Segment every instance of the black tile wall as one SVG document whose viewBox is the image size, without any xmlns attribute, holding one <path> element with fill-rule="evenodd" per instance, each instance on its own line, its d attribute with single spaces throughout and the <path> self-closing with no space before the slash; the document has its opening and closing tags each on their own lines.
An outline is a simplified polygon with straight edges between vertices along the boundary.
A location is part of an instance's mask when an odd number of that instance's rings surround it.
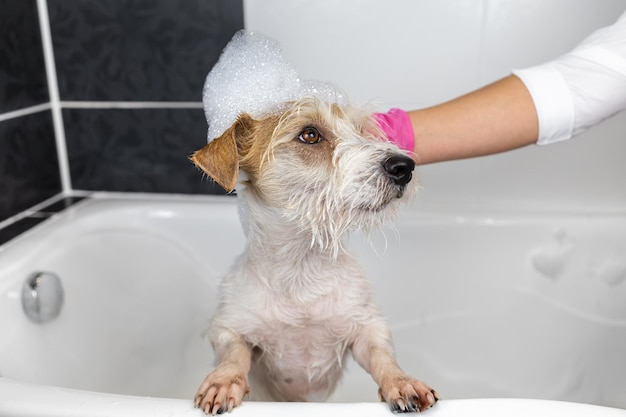
<svg viewBox="0 0 626 417">
<path fill-rule="evenodd" d="M 50 110 L 19 117 L 7 116 L 6 113 L 49 102 L 47 82 L 36 0 L 0 0 L 0 115 L 4 116 L 0 122 L 0 222 L 60 192 L 61 187 L 54 134 Z"/>
<path fill-rule="evenodd" d="M 51 27 L 61 101 L 102 102 L 162 102 L 160 107 L 167 106 L 167 102 L 201 102 L 204 79 L 235 32 L 243 28 L 243 1 L 238 0 L 48 0 Z M 206 123 L 202 110 L 196 107 L 187 109 L 173 108 L 90 109 L 80 108 L 64 108 L 63 113 L 73 189 L 90 190 L 183 193 L 223 193 L 222 189 L 208 181 L 188 162 L 188 155 L 206 143 Z"/>
<path fill-rule="evenodd" d="M 61 192 L 61 185 L 55 140 L 53 132 L 51 112 L 46 111 L 4 121 L 0 123 L 0 220 L 5 219 Z"/>
<path fill-rule="evenodd" d="M 36 0 L 0 0 L 0 113 L 11 111 L 47 102 L 49 100 L 37 10 Z"/>
<path fill-rule="evenodd" d="M 202 109 L 65 109 L 63 113 L 73 187 L 77 189 L 90 190 L 125 191 L 171 193 L 225 193 L 221 188 L 205 178 L 189 160 L 188 155 L 206 144 L 206 124 Z"/>
<path fill-rule="evenodd" d="M 237 30 L 243 28 L 243 6 L 240 0 L 48 0 L 59 87 L 62 100 L 121 101 L 199 101 L 205 76 L 219 56 L 223 48 Z"/>
<path fill-rule="evenodd" d="M 206 178 L 187 159 L 189 154 L 206 143 L 206 124 L 202 110 L 196 106 L 169 106 L 168 102 L 200 102 L 204 79 L 235 32 L 243 27 L 243 0 L 47 0 L 73 189 L 181 193 L 224 193 L 221 189 Z M 36 0 L 0 0 L 0 142 L 0 222 L 62 191 L 52 118 L 49 110 L 29 115 L 1 117 L 6 113 L 49 102 L 47 81 Z M 103 109 L 89 103 L 97 102 L 162 102 L 157 108 Z M 68 106 L 69 101 L 82 101 L 81 106 Z"/>
</svg>

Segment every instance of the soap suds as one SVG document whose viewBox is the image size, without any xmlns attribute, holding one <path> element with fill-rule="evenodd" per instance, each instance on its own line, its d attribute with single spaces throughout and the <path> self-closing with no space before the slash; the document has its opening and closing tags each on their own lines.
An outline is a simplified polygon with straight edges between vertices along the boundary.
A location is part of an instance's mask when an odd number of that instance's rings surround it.
<svg viewBox="0 0 626 417">
<path fill-rule="evenodd" d="M 309 96 L 316 97 L 326 102 L 344 104 L 345 96 L 334 84 L 312 80 L 301 80 L 296 70 L 283 56 L 279 42 L 258 33 L 243 30 L 236 33 L 224 50 L 220 58 L 206 78 L 203 90 L 203 100 L 205 115 L 209 126 L 208 133 L 208 141 L 221 136 L 236 120 L 243 112 L 258 118 L 281 110 L 285 103 Z"/>
</svg>

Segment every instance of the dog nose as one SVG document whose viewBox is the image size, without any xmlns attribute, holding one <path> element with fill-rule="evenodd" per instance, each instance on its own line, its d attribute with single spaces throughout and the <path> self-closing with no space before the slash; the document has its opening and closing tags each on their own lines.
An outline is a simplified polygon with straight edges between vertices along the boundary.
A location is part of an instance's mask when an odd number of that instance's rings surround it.
<svg viewBox="0 0 626 417">
<path fill-rule="evenodd" d="M 412 172 L 415 166 L 415 162 L 410 157 L 403 155 L 394 155 L 383 162 L 383 168 L 396 185 L 406 185 L 412 179 Z"/>
</svg>

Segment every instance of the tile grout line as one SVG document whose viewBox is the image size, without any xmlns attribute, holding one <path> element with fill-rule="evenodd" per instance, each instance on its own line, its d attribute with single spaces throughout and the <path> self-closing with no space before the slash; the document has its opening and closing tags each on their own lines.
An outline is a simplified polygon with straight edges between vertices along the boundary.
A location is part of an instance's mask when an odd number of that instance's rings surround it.
<svg viewBox="0 0 626 417">
<path fill-rule="evenodd" d="M 51 106 L 49 102 L 39 104 L 10 111 L 0 114 L 0 122 L 17 118 L 45 111 L 51 109 Z"/>
<path fill-rule="evenodd" d="M 34 213 L 38 211 L 42 208 L 55 202 L 59 201 L 63 198 L 63 194 L 57 194 L 50 197 L 20 212 L 1 221 L 0 222 L 0 229 L 10 226 L 15 223 L 25 218 L 30 217 Z"/>
<path fill-rule="evenodd" d="M 203 108 L 203 103 L 199 101 L 195 102 L 169 101 L 59 101 L 61 109 L 199 109 Z M 51 102 L 46 102 L 40 104 L 0 113 L 0 122 L 9 120 L 53 109 Z"/>
<path fill-rule="evenodd" d="M 60 103 L 62 108 L 73 109 L 144 109 L 186 109 L 203 108 L 202 102 L 157 101 L 61 101 Z"/>
<path fill-rule="evenodd" d="M 72 189 L 68 155 L 66 143 L 65 131 L 63 122 L 57 76 L 55 64 L 49 16 L 47 5 L 47 0 L 37 0 L 37 5 L 44 57 L 50 102 L 53 121 L 61 181 L 62 191 L 65 194 L 69 194 Z"/>
</svg>

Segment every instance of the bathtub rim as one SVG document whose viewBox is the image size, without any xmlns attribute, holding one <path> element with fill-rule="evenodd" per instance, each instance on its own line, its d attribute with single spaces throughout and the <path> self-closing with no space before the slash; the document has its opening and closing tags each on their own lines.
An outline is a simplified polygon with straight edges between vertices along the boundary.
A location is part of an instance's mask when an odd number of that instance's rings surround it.
<svg viewBox="0 0 626 417">
<path fill-rule="evenodd" d="M 405 219 L 446 218 L 454 218 L 459 224 L 466 221 L 486 224 L 501 219 L 520 218 L 552 218 L 575 217 L 595 218 L 599 217 L 608 218 L 613 218 L 617 217 L 626 219 L 626 209 L 619 208 L 611 209 L 595 209 L 568 207 L 539 207 L 535 204 L 511 206 L 507 204 L 491 204 L 487 206 L 470 202 L 460 205 L 455 203 L 445 202 L 438 204 L 431 201 L 423 201 L 418 198 L 401 207 L 399 212 Z M 75 190 L 68 193 L 62 193 L 52 197 L 24 211 L 6 219 L 0 221 L 0 229 L 6 228 L 18 222 L 30 218 L 42 220 L 28 229 L 3 243 L 0 243 L 0 251 L 5 247 L 12 244 L 17 240 L 46 224 L 49 220 L 62 216 L 69 211 L 74 210 L 90 202 L 102 200 L 157 202 L 204 202 L 210 204 L 229 204 L 237 207 L 238 198 L 235 193 L 225 195 L 209 194 L 175 194 L 131 192 L 95 191 L 85 191 Z M 45 212 L 45 208 L 66 199 L 79 198 L 76 202 L 63 210 L 52 213 Z M 392 219 L 390 223 L 396 221 Z"/>
<path fill-rule="evenodd" d="M 434 213 L 438 216 L 458 216 L 460 212 L 468 218 L 503 217 L 556 217 L 617 217 L 626 218 L 626 209 L 620 207 L 614 208 L 594 208 L 560 207 L 542 206 L 532 203 L 525 205 L 512 205 L 504 203 L 486 205 L 474 202 L 463 204 L 456 202 L 444 202 L 436 203 L 426 200 L 422 200 L 418 197 L 404 206 L 400 211 L 410 218 L 427 216 Z M 103 191 L 88 191 L 74 190 L 68 193 L 61 193 L 41 202 L 22 212 L 0 221 L 0 229 L 29 217 L 41 217 L 41 210 L 46 207 L 65 199 L 75 197 L 83 199 L 62 211 L 45 215 L 46 219 L 60 216 L 69 209 L 73 209 L 84 204 L 89 201 L 98 200 L 143 201 L 180 202 L 189 201 L 212 203 L 228 203 L 236 205 L 238 200 L 235 193 L 223 195 L 219 194 L 187 194 Z M 22 234 L 26 234 L 47 222 L 43 221 Z M 19 238 L 19 235 L 0 246 L 0 248 Z"/>
<path fill-rule="evenodd" d="M 23 416 L 62 416 L 66 417 L 81 416 L 141 417 L 180 416 L 202 416 L 201 411 L 192 407 L 192 400 L 135 396 L 87 391 L 26 383 L 6 378 L 0 376 L 0 415 Z M 536 417 L 562 415 L 573 417 L 586 417 L 590 415 L 601 417 L 626 417 L 626 410 L 616 408 L 579 403 L 549 400 L 513 398 L 479 398 L 444 400 L 423 414 L 432 417 L 472 417 L 531 416 Z M 393 415 L 385 403 L 276 403 L 247 401 L 233 411 L 235 417 L 280 417 L 287 416 L 316 417 L 320 415 L 348 417 L 365 415 L 369 417 L 388 416 Z"/>
<path fill-rule="evenodd" d="M 198 194 L 168 194 L 129 192 L 85 191 L 72 191 L 71 193 L 56 195 L 22 212 L 7 219 L 0 221 L 0 230 L 10 227 L 24 220 L 37 220 L 34 224 L 12 237 L 4 241 L 0 241 L 0 254 L 9 247 L 16 244 L 20 240 L 38 230 L 46 227 L 54 220 L 65 217 L 69 213 L 80 209 L 85 205 L 89 205 L 95 202 L 102 201 L 135 202 L 153 202 L 172 203 L 191 202 L 213 204 L 225 204 L 236 205 L 237 199 L 235 194 L 230 195 Z M 77 200 L 60 211 L 50 212 L 46 211 L 46 207 L 49 207 L 66 199 L 76 198 Z"/>
</svg>

